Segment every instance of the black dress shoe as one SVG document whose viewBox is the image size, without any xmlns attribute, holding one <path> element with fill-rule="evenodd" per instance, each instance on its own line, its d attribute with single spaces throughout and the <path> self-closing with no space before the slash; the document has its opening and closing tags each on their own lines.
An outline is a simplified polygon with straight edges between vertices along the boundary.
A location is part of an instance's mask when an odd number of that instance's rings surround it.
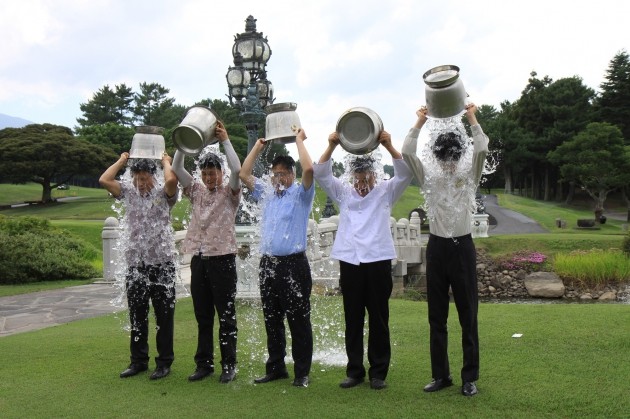
<svg viewBox="0 0 630 419">
<path fill-rule="evenodd" d="M 371 380 L 370 378 L 370 385 L 371 389 L 378 390 L 379 390 L 383 389 L 387 387 L 387 385 L 384 380 L 376 378 L 372 378 Z"/>
<path fill-rule="evenodd" d="M 228 383 L 234 380 L 236 375 L 234 367 L 230 367 L 223 370 L 222 374 L 220 375 L 219 382 L 222 383 Z"/>
<path fill-rule="evenodd" d="M 254 383 L 259 384 L 277 380 L 282 379 L 288 378 L 289 376 L 287 371 L 283 371 L 279 372 L 274 372 L 266 374 L 265 376 L 254 379 Z"/>
<path fill-rule="evenodd" d="M 129 377 L 136 375 L 141 372 L 146 371 L 148 368 L 147 364 L 135 364 L 133 363 L 129 365 L 127 369 L 120 373 L 120 378 L 124 378 Z"/>
<path fill-rule="evenodd" d="M 475 382 L 465 382 L 462 386 L 461 393 L 465 396 L 471 397 L 478 393 L 478 391 Z"/>
<path fill-rule="evenodd" d="M 342 388 L 349 388 L 354 387 L 364 382 L 364 378 L 359 378 L 347 377 L 338 385 Z"/>
<path fill-rule="evenodd" d="M 448 378 L 434 379 L 433 378 L 432 382 L 425 386 L 424 389 L 425 392 L 434 392 L 453 385 L 452 378 L 451 376 L 446 377 Z"/>
<path fill-rule="evenodd" d="M 170 374 L 170 367 L 162 366 L 158 366 L 151 375 L 150 378 L 151 380 L 155 380 L 163 378 Z"/>
<path fill-rule="evenodd" d="M 309 379 L 308 376 L 303 376 L 305 377 L 299 377 L 295 378 L 292 384 L 293 386 L 298 387 L 308 387 L 309 383 Z"/>
<path fill-rule="evenodd" d="M 206 377 L 212 374 L 213 374 L 214 370 L 212 367 L 197 367 L 193 374 L 191 374 L 188 378 L 189 381 L 196 381 L 201 380 Z"/>
</svg>

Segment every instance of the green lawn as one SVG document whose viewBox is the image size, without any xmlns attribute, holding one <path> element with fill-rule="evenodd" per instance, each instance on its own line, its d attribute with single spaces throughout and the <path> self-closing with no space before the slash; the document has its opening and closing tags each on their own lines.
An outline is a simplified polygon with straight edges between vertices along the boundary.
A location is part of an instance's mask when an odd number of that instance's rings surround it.
<svg viewBox="0 0 630 419">
<path fill-rule="evenodd" d="M 481 356 L 479 394 L 471 399 L 459 395 L 461 357 L 457 317 L 453 306 L 449 326 L 451 333 L 449 352 L 455 385 L 437 393 L 426 394 L 421 389 L 430 379 L 427 314 L 426 303 L 395 299 L 391 301 L 392 362 L 387 380 L 389 387 L 381 391 L 371 390 L 367 384 L 345 390 L 337 386 L 345 375 L 344 365 L 329 366 L 318 361 L 313 364 L 310 387 L 306 389 L 293 388 L 288 379 L 255 386 L 251 380 L 264 372 L 265 339 L 260 307 L 241 303 L 236 307 L 239 324 L 238 373 L 236 381 L 227 385 L 219 383 L 217 374 L 201 382 L 189 383 L 186 378 L 194 369 L 193 357 L 196 343 L 196 327 L 190 297 L 177 302 L 175 344 L 176 358 L 171 375 L 160 381 L 150 381 L 146 374 L 122 380 L 117 376 L 128 364 L 128 333 L 121 329 L 126 322 L 124 313 L 79 321 L 42 330 L 0 338 L 0 350 L 5 360 L 0 371 L 0 410 L 3 418 L 46 417 L 145 417 L 288 418 L 297 416 L 307 418 L 389 417 L 394 418 L 441 417 L 520 418 L 627 417 L 630 410 L 627 379 L 630 374 L 627 354 L 630 349 L 630 311 L 625 304 L 482 304 L 479 313 Z M 313 319 L 316 352 L 331 347 L 343 357 L 340 297 L 313 297 Z M 154 330 L 150 328 L 150 347 L 154 356 Z M 215 354 L 220 352 L 215 339 Z M 511 336 L 522 332 L 521 339 Z"/>
</svg>

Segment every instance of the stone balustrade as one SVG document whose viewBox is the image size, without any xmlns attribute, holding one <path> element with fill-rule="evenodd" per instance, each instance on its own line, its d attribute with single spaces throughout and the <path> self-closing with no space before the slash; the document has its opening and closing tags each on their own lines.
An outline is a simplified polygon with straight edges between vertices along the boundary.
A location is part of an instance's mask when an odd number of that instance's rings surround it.
<svg viewBox="0 0 630 419">
<path fill-rule="evenodd" d="M 318 223 L 314 219 L 309 220 L 307 235 L 307 256 L 311 264 L 314 286 L 320 290 L 330 290 L 338 287 L 339 270 L 338 261 L 329 258 L 338 227 L 339 217 L 334 216 L 323 219 Z M 407 274 L 409 265 L 422 266 L 422 252 L 420 228 L 420 220 L 417 213 L 413 213 L 411 219 L 401 219 L 397 221 L 391 217 L 390 225 L 398 258 L 392 261 L 396 293 L 402 292 L 404 285 L 403 277 Z M 237 264 L 238 283 L 237 294 L 240 298 L 255 298 L 259 296 L 258 283 L 258 262 L 260 258 L 258 251 L 258 230 L 256 226 L 248 225 L 236 225 L 236 231 L 238 251 Z M 106 281 L 114 281 L 115 265 L 117 258 L 116 244 L 119 236 L 119 227 L 117 218 L 110 217 L 105 221 L 102 235 L 103 241 L 103 276 Z M 182 272 L 187 269 L 191 258 L 190 254 L 181 254 L 180 265 Z M 186 234 L 185 230 L 175 232 L 175 242 L 178 249 Z"/>
<path fill-rule="evenodd" d="M 417 212 L 412 212 L 410 219 L 402 218 L 398 220 L 390 218 L 390 227 L 396 251 L 397 258 L 392 261 L 392 275 L 394 283 L 393 295 L 401 294 L 405 287 L 424 289 L 426 285 L 424 271 L 426 256 L 421 233 L 421 220 Z M 338 228 L 339 218 L 337 215 L 322 219 L 317 223 L 314 219 L 309 219 L 307 237 L 307 256 L 310 262 L 316 291 L 332 290 L 338 287 L 339 270 L 338 261 L 331 259 L 330 254 Z M 258 264 L 260 257 L 258 253 L 258 227 L 253 225 L 236 225 L 236 232 L 238 249 L 237 266 L 238 281 L 237 294 L 239 298 L 255 298 L 259 297 L 258 280 Z M 119 235 L 118 219 L 110 216 L 104 223 L 102 236 L 103 240 L 103 276 L 106 281 L 114 281 L 115 272 L 114 265 L 117 259 L 116 245 Z M 488 214 L 476 214 L 473 223 L 473 237 L 488 237 Z M 191 255 L 181 254 L 179 266 L 183 278 L 187 276 Z M 175 242 L 178 249 L 186 234 L 185 230 L 175 232 Z"/>
</svg>

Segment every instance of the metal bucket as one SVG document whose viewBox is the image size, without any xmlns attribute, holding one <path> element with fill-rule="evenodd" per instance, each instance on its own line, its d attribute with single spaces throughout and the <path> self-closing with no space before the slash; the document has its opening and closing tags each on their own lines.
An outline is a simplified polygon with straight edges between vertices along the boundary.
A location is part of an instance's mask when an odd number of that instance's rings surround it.
<svg viewBox="0 0 630 419">
<path fill-rule="evenodd" d="M 269 105 L 264 109 L 267 114 L 266 121 L 266 129 L 265 140 L 269 141 L 273 141 L 286 144 L 295 142 L 297 133 L 301 126 L 299 118 L 296 112 L 297 104 L 289 102 Z"/>
<path fill-rule="evenodd" d="M 384 128 L 382 121 L 378 114 L 369 108 L 361 107 L 357 107 L 346 110 L 338 120 L 336 128 L 342 148 L 351 154 L 360 155 L 368 153 L 377 148 L 379 144 L 379 137 Z"/>
<path fill-rule="evenodd" d="M 455 116 L 462 112 L 465 108 L 466 100 L 467 95 L 462 82 L 459 78 L 459 67 L 454 65 L 443 65 L 431 69 L 424 73 L 423 77 L 425 84 L 425 96 L 428 113 L 428 116 L 436 118 L 447 118 Z"/>
<path fill-rule="evenodd" d="M 217 116 L 210 108 L 200 105 L 195 105 L 188 109 L 182 121 L 173 132 L 172 137 L 174 145 L 182 152 L 187 155 L 194 156 L 198 154 L 208 145 L 216 143 L 218 140 L 215 136 L 215 131 L 218 120 Z"/>
<path fill-rule="evenodd" d="M 165 151 L 165 141 L 162 135 L 164 128 L 155 126 L 137 126 L 135 128 L 136 132 L 133 137 L 129 154 L 129 158 L 133 159 L 140 158 L 144 158 L 161 160 Z"/>
</svg>

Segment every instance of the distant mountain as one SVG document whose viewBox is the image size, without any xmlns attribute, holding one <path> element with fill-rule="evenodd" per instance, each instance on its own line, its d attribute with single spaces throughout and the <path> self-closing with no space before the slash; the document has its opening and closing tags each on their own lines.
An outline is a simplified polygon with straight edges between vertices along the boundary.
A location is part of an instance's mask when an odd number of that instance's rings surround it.
<svg viewBox="0 0 630 419">
<path fill-rule="evenodd" d="M 15 117 L 0 113 L 0 129 L 9 128 L 20 128 L 30 124 L 33 124 L 34 122 L 17 117 Z"/>
</svg>

